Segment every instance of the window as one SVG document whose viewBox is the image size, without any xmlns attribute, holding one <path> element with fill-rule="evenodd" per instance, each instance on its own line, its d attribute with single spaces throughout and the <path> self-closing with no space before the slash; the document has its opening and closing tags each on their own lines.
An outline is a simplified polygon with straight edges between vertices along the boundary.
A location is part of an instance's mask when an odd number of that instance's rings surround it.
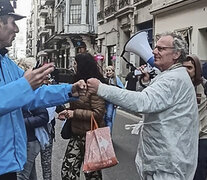
<svg viewBox="0 0 207 180">
<path fill-rule="evenodd" d="M 185 39 L 188 45 L 188 49 L 189 47 L 188 51 L 190 52 L 191 55 L 192 52 L 192 48 L 191 50 L 192 46 L 191 48 L 192 44 L 191 39 L 192 30 L 192 26 L 189 27 L 181 29 L 178 29 L 174 31 L 177 32 L 181 34 Z"/>
<path fill-rule="evenodd" d="M 147 21 L 137 25 L 137 31 L 141 31 L 140 30 L 147 32 L 149 45 L 152 47 L 153 41 L 153 28 L 152 30 L 153 25 L 153 21 L 151 20 L 149 21 Z M 146 64 L 146 63 L 140 56 L 140 61 L 138 61 L 134 64 L 139 64 L 139 66 Z"/>
<path fill-rule="evenodd" d="M 100 39 L 99 42 L 98 48 L 97 52 L 100 53 L 102 53 L 103 40 L 104 39 Z"/>
<path fill-rule="evenodd" d="M 81 1 L 79 0 L 75 0 L 77 1 L 72 0 L 71 2 L 70 9 L 70 24 L 80 24 L 81 22 Z"/>
<path fill-rule="evenodd" d="M 114 66 L 115 65 L 116 55 L 116 45 L 112 46 L 108 46 L 108 65 L 113 65 Z"/>
<path fill-rule="evenodd" d="M 104 0 L 100 0 L 100 11 L 103 11 L 104 9 Z"/>
<path fill-rule="evenodd" d="M 110 5 L 113 5 L 117 3 L 117 0 L 111 0 L 109 1 Z"/>
</svg>

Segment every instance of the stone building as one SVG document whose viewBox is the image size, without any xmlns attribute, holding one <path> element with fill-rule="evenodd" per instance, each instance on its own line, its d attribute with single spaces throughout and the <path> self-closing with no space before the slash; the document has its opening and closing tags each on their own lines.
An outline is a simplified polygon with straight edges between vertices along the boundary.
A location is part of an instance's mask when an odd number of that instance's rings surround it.
<svg viewBox="0 0 207 180">
<path fill-rule="evenodd" d="M 198 55 L 201 60 L 206 61 L 207 59 L 207 20 L 206 22 L 207 16 L 207 1 L 205 0 L 162 0 L 156 1 L 158 0 L 153 0 L 152 3 L 151 13 L 154 18 L 154 34 L 160 33 L 164 31 L 177 31 L 182 33 L 185 37 L 189 45 L 189 53 Z"/>
<path fill-rule="evenodd" d="M 28 21 L 28 43 L 27 50 L 31 55 L 36 57 L 43 63 L 52 61 L 56 63 L 56 67 L 63 68 L 68 68 L 72 65 L 72 61 L 76 54 L 83 51 L 88 51 L 93 54 L 95 50 L 95 40 L 97 32 L 96 7 L 95 0 L 32 0 L 32 6 L 31 17 Z"/>
<path fill-rule="evenodd" d="M 116 0 L 33 0 L 31 17 L 28 21 L 28 42 L 27 47 L 28 54 L 37 57 L 43 61 L 55 61 L 57 67 L 68 68 L 72 65 L 72 60 L 77 53 L 86 50 L 94 54 L 99 64 L 103 69 L 109 65 L 114 65 L 117 73 L 123 80 L 126 76 L 130 69 L 126 62 L 120 56 L 127 41 L 138 31 L 143 30 L 148 33 L 148 40 L 153 49 L 155 42 L 155 35 L 162 32 L 169 31 L 179 31 L 184 35 L 189 45 L 189 53 L 197 54 L 201 60 L 207 61 L 207 20 L 207 0 Z M 139 66 L 144 63 L 140 57 L 131 53 L 126 53 L 125 57 L 128 61 L 136 66 Z"/>
<path fill-rule="evenodd" d="M 207 20 L 206 22 L 207 14 L 207 0 L 133 0 L 97 0 L 97 4 L 98 12 L 97 16 L 98 22 L 98 33 L 97 42 L 99 53 L 105 57 L 103 64 L 103 66 L 111 65 L 111 64 L 115 65 L 116 73 L 123 78 L 130 70 L 120 56 L 123 50 L 123 48 L 128 39 L 138 31 L 142 30 L 147 31 L 149 43 L 153 49 L 155 41 L 155 35 L 167 31 L 177 31 L 183 34 L 188 42 L 189 46 L 189 54 L 193 53 L 198 55 L 200 59 L 206 61 L 207 59 Z M 143 62 L 140 57 L 129 52 L 125 57 L 136 66 L 140 66 Z"/>
<path fill-rule="evenodd" d="M 130 70 L 129 66 L 127 64 L 120 56 L 123 50 L 123 47 L 130 37 L 140 30 L 144 30 L 148 32 L 149 40 L 151 44 L 152 42 L 153 17 L 150 13 L 149 9 L 151 4 L 151 0 L 98 0 L 97 3 L 98 12 L 97 16 L 98 22 L 98 38 L 97 36 L 98 53 L 102 54 L 105 58 L 102 66 L 114 65 L 116 70 L 117 75 L 121 77 L 125 77 Z M 128 61 L 136 66 L 140 66 L 140 58 L 131 53 L 126 54 L 126 58 Z"/>
</svg>

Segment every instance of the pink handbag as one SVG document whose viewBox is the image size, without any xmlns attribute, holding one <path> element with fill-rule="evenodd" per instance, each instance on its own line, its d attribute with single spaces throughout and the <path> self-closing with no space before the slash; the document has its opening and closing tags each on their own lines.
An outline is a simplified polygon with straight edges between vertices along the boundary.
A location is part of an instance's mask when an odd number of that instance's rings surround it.
<svg viewBox="0 0 207 180">
<path fill-rule="evenodd" d="M 110 167 L 115 165 L 119 163 L 116 157 L 111 139 L 110 131 L 109 127 L 98 128 L 98 125 L 92 113 L 91 118 L 91 130 L 86 132 L 85 152 L 84 160 L 83 169 L 84 172 L 88 172 L 95 171 Z"/>
</svg>

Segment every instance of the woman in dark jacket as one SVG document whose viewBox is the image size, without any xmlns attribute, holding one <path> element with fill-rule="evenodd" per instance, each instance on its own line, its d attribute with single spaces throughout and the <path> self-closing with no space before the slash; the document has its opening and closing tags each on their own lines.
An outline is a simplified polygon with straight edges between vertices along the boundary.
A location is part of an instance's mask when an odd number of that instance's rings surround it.
<svg viewBox="0 0 207 180">
<path fill-rule="evenodd" d="M 71 121 L 72 136 L 69 141 L 65 154 L 63 161 L 61 175 L 63 180 L 78 180 L 80 176 L 80 172 L 81 166 L 83 162 L 85 150 L 85 140 L 86 132 L 90 130 L 91 126 L 91 114 L 93 113 L 96 120 L 100 128 L 101 127 L 105 126 L 104 119 L 103 119 L 105 111 L 105 101 L 101 98 L 94 94 L 89 94 L 87 91 L 85 96 L 80 96 L 78 101 L 70 103 L 70 110 L 65 110 L 59 113 L 59 119 L 63 119 L 67 118 L 68 121 Z M 81 53 L 83 54 L 78 54 L 75 58 L 74 68 L 76 72 L 76 80 L 84 79 L 86 81 L 90 78 L 97 78 L 104 83 L 104 79 L 98 68 L 96 63 L 94 60 L 92 55 L 88 53 Z M 86 180 L 93 180 L 91 179 L 101 180 L 102 176 L 101 171 L 96 171 L 89 173 L 85 174 Z"/>
<path fill-rule="evenodd" d="M 27 160 L 24 166 L 24 168 L 21 172 L 17 173 L 17 180 L 37 180 L 37 178 L 35 166 L 35 160 L 41 148 L 40 143 L 37 138 L 35 133 L 35 129 L 37 128 L 44 127 L 46 131 L 47 127 L 47 124 L 49 120 L 48 113 L 46 109 L 44 108 L 40 108 L 42 109 L 37 109 L 30 111 L 24 111 L 23 109 L 23 114 L 25 122 L 27 135 Z"/>
</svg>

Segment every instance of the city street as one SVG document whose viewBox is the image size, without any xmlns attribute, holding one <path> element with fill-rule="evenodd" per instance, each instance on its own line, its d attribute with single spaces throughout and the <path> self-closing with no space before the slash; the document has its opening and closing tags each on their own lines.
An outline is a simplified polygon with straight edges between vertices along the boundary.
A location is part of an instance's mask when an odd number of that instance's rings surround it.
<svg viewBox="0 0 207 180">
<path fill-rule="evenodd" d="M 106 180 L 138 180 L 136 174 L 136 169 L 134 161 L 136 153 L 137 143 L 137 139 L 136 135 L 131 135 L 129 130 L 125 130 L 125 124 L 133 124 L 139 121 L 138 117 L 125 112 L 121 110 L 118 110 L 114 126 L 112 138 L 113 140 L 114 147 L 119 164 L 113 167 L 106 169 L 103 170 L 103 179 Z M 68 140 L 64 140 L 60 137 L 61 121 L 57 120 L 56 129 L 56 142 L 54 143 L 53 152 L 53 162 L 52 166 L 53 176 L 53 180 L 59 180 L 61 179 L 60 174 L 61 165 L 64 154 L 67 144 Z M 36 163 L 38 175 L 38 180 L 42 180 L 40 161 L 39 155 Z M 81 174 L 81 180 L 84 180 L 83 174 Z"/>
<path fill-rule="evenodd" d="M 70 176 L 78 176 L 78 180 L 91 179 L 116 180 L 164 179 L 207 180 L 207 66 L 207 0 L 39 0 L 0 0 L 0 157 L 0 179 L 32 179 L 43 180 L 40 151 L 50 144 L 48 151 L 42 152 L 42 161 L 45 179 L 61 180 L 61 167 L 63 179 L 67 179 L 67 171 Z M 80 167 L 80 179 L 77 169 L 83 161 L 85 138 L 77 137 L 90 129 L 91 110 L 102 115 L 106 110 L 106 119 L 113 119 L 114 123 L 111 138 L 118 162 L 115 166 L 103 169 L 99 172 L 94 174 L 84 174 L 88 169 Z M 103 151 L 111 153 L 111 147 L 104 136 L 105 132 L 95 133 L 95 137 L 87 144 L 85 156 L 85 162 L 89 164 L 99 164 L 86 159 L 97 160 L 97 153 L 101 154 L 101 163 L 106 164 Z M 64 121 L 58 120 L 56 115 L 55 136 L 52 147 L 51 140 L 46 131 L 51 132 L 51 137 L 54 138 L 54 110 L 46 111 L 46 107 L 59 105 L 65 103 L 66 107 L 64 112 L 59 115 L 59 119 L 73 118 L 74 139 L 72 140 L 70 131 L 66 131 L 66 137 L 70 137 L 70 144 L 60 136 Z M 100 126 L 104 126 L 103 120 L 94 115 Z M 114 115 L 114 106 L 118 106 L 116 117 Z M 129 109 L 134 109 L 137 113 L 126 110 L 123 106 Z M 49 121 L 53 120 L 52 127 L 47 126 Z M 93 142 L 97 142 L 99 147 L 94 147 Z M 68 150 L 62 166 L 67 146 Z M 110 122 L 107 124 L 112 130 Z"/>
</svg>

